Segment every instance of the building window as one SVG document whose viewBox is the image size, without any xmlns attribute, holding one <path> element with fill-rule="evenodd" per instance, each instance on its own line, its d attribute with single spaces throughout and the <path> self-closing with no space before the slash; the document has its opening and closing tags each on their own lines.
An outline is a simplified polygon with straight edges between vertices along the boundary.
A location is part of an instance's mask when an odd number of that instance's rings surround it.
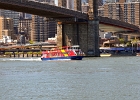
<svg viewBox="0 0 140 100">
<path fill-rule="evenodd" d="M 124 21 L 127 22 L 128 22 L 128 7 L 127 9 L 128 5 L 126 4 L 124 4 Z"/>
<path fill-rule="evenodd" d="M 132 24 L 135 24 L 135 4 L 133 3 L 131 3 L 131 11 L 130 20 Z"/>
<path fill-rule="evenodd" d="M 135 4 L 133 3 L 131 3 L 131 9 L 135 9 Z"/>
<path fill-rule="evenodd" d="M 118 17 L 119 19 L 120 13 L 120 5 L 118 4 L 116 4 L 116 16 L 119 21 Z"/>
<path fill-rule="evenodd" d="M 134 24 L 135 24 L 135 18 L 131 18 L 131 23 Z"/>
</svg>

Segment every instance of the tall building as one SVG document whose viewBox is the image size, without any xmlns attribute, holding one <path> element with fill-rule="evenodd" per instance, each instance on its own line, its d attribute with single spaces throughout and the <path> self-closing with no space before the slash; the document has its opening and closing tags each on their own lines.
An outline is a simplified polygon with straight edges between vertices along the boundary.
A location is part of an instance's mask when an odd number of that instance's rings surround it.
<svg viewBox="0 0 140 100">
<path fill-rule="evenodd" d="M 89 9 L 89 7 L 88 0 L 86 0 L 82 2 L 82 12 L 87 13 L 88 13 Z M 103 4 L 103 0 L 98 0 L 98 5 L 100 9 L 100 6 L 104 5 Z"/>
<path fill-rule="evenodd" d="M 105 5 L 101 8 L 103 9 L 99 9 L 99 16 L 102 16 L 114 19 L 119 20 L 130 23 L 130 24 L 139 25 L 140 25 L 140 15 L 139 17 L 140 13 L 140 2 L 126 2 L 122 3 L 118 2 L 119 3 L 109 3 L 103 4 Z"/>
<path fill-rule="evenodd" d="M 98 4 L 99 6 L 103 5 L 103 1 L 105 0 L 98 0 L 99 3 Z M 88 3 L 89 0 L 82 0 L 82 2 Z"/>
<path fill-rule="evenodd" d="M 99 4 L 98 2 L 98 6 L 102 6 L 103 4 L 103 0 L 98 0 Z"/>
<path fill-rule="evenodd" d="M 37 42 L 45 42 L 45 41 L 49 39 L 47 38 L 54 37 L 55 37 L 56 31 L 56 22 L 55 21 L 51 21 L 44 17 L 39 16 L 35 15 L 32 15 L 32 25 L 31 36 L 31 40 Z M 43 2 L 48 2 L 50 4 L 54 4 L 54 0 L 38 0 L 36 1 Z"/>
<path fill-rule="evenodd" d="M 19 18 L 19 14 L 21 13 L 17 12 L 14 11 L 1 9 L 0 12 L 0 16 L 4 17 L 5 18 L 12 18 L 13 19 L 14 27 L 14 33 L 17 34 L 18 34 L 18 30 Z"/>
<path fill-rule="evenodd" d="M 37 16 L 38 15 L 33 15 L 32 18 L 32 27 L 31 36 L 31 40 L 37 42 L 45 42 L 45 41 L 49 39 L 47 38 L 54 37 L 55 37 L 56 31 L 56 22 L 54 21 L 50 21 L 43 17 Z"/>
<path fill-rule="evenodd" d="M 89 4 L 84 2 L 82 4 L 82 12 L 87 13 L 88 13 L 89 8 Z"/>
<path fill-rule="evenodd" d="M 9 10 L 5 10 L 1 9 L 0 12 L 0 16 L 3 16 L 5 18 L 12 18 L 13 20 L 14 25 L 13 26 L 15 30 L 14 31 L 15 34 L 18 34 L 23 35 L 27 38 L 25 39 L 36 41 L 44 41 L 48 39 L 50 37 L 54 37 L 56 33 L 56 22 L 52 21 L 47 21 L 43 20 L 46 18 L 38 16 L 34 15 L 33 14 L 33 18 L 32 20 L 32 15 L 30 14 L 19 12 L 17 12 Z M 47 3 L 54 5 L 54 0 L 35 0 L 35 1 Z"/>
<path fill-rule="evenodd" d="M 31 19 L 23 18 L 25 19 L 20 19 L 19 22 L 18 30 L 20 34 L 20 35 L 24 35 L 25 36 L 27 40 L 31 40 L 31 35 L 32 23 L 32 19 Z"/>
<path fill-rule="evenodd" d="M 31 19 L 32 18 L 32 14 L 31 14 L 20 12 L 19 19 Z"/>
<path fill-rule="evenodd" d="M 0 39 L 4 38 L 2 37 L 4 36 L 8 36 L 12 38 L 12 40 L 14 36 L 13 33 L 13 20 L 10 18 L 8 18 L 0 17 Z"/>
<path fill-rule="evenodd" d="M 117 2 L 122 3 L 126 3 L 124 2 L 128 3 L 135 2 L 140 2 L 140 0 L 103 0 L 107 3 L 115 3 Z"/>
<path fill-rule="evenodd" d="M 73 9 L 73 5 L 74 1 L 72 0 L 67 0 L 67 8 L 69 9 Z"/>
<path fill-rule="evenodd" d="M 123 0 L 126 2 L 140 2 L 140 0 Z M 122 0 L 120 0 L 120 1 L 121 1 Z"/>
</svg>

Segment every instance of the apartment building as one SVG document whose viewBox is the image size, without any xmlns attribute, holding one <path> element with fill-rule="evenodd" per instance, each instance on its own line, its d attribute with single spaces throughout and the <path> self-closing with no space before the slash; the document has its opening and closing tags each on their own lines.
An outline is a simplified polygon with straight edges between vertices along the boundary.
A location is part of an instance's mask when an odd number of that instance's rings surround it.
<svg viewBox="0 0 140 100">
<path fill-rule="evenodd" d="M 30 36 L 29 38 L 31 38 L 29 39 L 35 42 L 46 42 L 44 41 L 48 40 L 48 38 L 53 37 L 55 37 L 56 31 L 56 23 L 55 21 L 51 21 L 44 17 L 39 16 L 35 15 L 32 15 L 31 28 L 31 32 L 29 32 Z M 35 1 L 47 3 L 54 5 L 54 0 L 35 0 Z"/>
<path fill-rule="evenodd" d="M 97 4 L 100 6 L 104 5 L 103 4 L 103 0 L 98 0 L 99 3 Z"/>
<path fill-rule="evenodd" d="M 88 13 L 89 9 L 89 3 L 88 2 L 90 1 L 86 0 L 83 2 L 82 3 L 82 12 L 87 13 Z M 99 7 L 103 5 L 103 0 L 98 0 L 98 5 Z"/>
<path fill-rule="evenodd" d="M 20 19 L 19 22 L 18 31 L 20 35 L 24 35 L 25 36 L 27 40 L 31 40 L 31 35 L 32 23 L 32 19 L 26 18 L 22 18 L 24 19 Z"/>
<path fill-rule="evenodd" d="M 0 39 L 3 39 L 4 36 L 8 36 L 12 38 L 12 40 L 14 36 L 13 31 L 14 31 L 13 28 L 13 19 L 8 18 L 0 17 Z"/>
<path fill-rule="evenodd" d="M 102 6 L 99 8 L 98 12 L 99 16 L 102 16 L 114 19 L 119 20 L 130 23 L 130 24 L 139 25 L 140 25 L 140 2 L 128 2 L 124 0 L 122 3 L 122 0 L 119 1 L 121 2 L 110 3 L 106 3 Z"/>
<path fill-rule="evenodd" d="M 56 31 L 56 22 L 54 21 L 50 21 L 46 19 L 48 18 L 37 16 L 38 15 L 33 15 L 32 18 L 32 25 L 31 36 L 31 40 L 37 42 L 45 42 L 45 41 L 49 39 L 47 38 L 54 37 L 55 37 Z"/>
<path fill-rule="evenodd" d="M 9 10 L 0 9 L 0 16 L 4 17 L 5 18 L 12 18 L 13 20 L 13 21 L 14 27 L 13 25 L 14 29 L 14 34 L 18 34 L 18 30 L 19 18 L 19 12 L 17 12 Z"/>
</svg>

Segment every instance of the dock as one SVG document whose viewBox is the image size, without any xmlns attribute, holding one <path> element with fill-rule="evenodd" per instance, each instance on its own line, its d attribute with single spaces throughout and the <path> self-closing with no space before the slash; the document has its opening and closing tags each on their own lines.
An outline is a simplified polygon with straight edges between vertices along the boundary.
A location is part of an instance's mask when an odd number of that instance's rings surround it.
<svg viewBox="0 0 140 100">
<path fill-rule="evenodd" d="M 45 45 L 41 44 L 30 44 L 26 45 L 19 45 L 5 46 L 1 46 L 0 49 L 0 57 L 41 57 L 42 53 L 42 51 L 49 50 L 50 50 L 57 47 L 56 44 L 49 44 Z"/>
</svg>

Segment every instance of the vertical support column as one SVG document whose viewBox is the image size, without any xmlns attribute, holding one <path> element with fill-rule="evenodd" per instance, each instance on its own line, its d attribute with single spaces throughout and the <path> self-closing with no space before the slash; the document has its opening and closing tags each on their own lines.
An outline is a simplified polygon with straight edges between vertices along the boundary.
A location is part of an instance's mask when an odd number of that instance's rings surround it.
<svg viewBox="0 0 140 100">
<path fill-rule="evenodd" d="M 77 25 L 75 24 L 65 24 L 67 23 L 63 24 L 65 23 L 62 24 L 62 22 L 58 22 L 57 27 L 57 45 L 58 47 L 67 46 L 76 45 L 77 43 L 77 37 L 78 39 L 77 34 Z"/>
<path fill-rule="evenodd" d="M 63 33 L 63 26 L 61 22 L 58 22 L 57 25 L 57 45 L 58 47 L 62 47 L 63 45 L 63 39 L 62 41 L 63 37 L 62 35 L 63 35 L 62 31 Z"/>
<path fill-rule="evenodd" d="M 89 7 L 90 5 L 89 10 L 89 14 L 88 29 L 88 41 L 87 45 L 88 43 L 87 56 L 94 56 L 99 57 L 100 56 L 99 47 L 99 26 L 98 11 L 98 0 L 89 0 Z"/>
<path fill-rule="evenodd" d="M 77 41 L 77 45 L 79 45 L 79 24 L 76 24 L 76 31 Z"/>
<path fill-rule="evenodd" d="M 72 40 L 73 44 L 74 45 L 79 45 L 79 37 L 80 39 L 79 34 L 79 25 L 80 24 L 77 23 L 73 24 L 73 29 L 72 36 L 73 42 Z"/>
<path fill-rule="evenodd" d="M 60 6 L 66 7 L 67 5 L 67 1 L 65 0 L 58 0 L 58 6 L 59 6 L 62 7 Z"/>
<path fill-rule="evenodd" d="M 81 11 L 81 0 L 74 0 L 74 10 Z"/>
<path fill-rule="evenodd" d="M 64 42 L 65 46 L 70 46 L 75 44 L 74 41 L 75 43 L 75 39 L 73 37 L 74 34 L 73 31 L 74 33 L 73 24 L 64 24 L 64 40 L 65 38 Z"/>
<path fill-rule="evenodd" d="M 79 44 L 81 49 L 85 54 L 86 56 L 87 54 L 88 48 L 88 44 L 87 46 L 88 42 L 88 33 L 87 35 L 88 31 L 88 24 L 86 23 L 81 24 L 83 23 L 79 24 Z"/>
</svg>

